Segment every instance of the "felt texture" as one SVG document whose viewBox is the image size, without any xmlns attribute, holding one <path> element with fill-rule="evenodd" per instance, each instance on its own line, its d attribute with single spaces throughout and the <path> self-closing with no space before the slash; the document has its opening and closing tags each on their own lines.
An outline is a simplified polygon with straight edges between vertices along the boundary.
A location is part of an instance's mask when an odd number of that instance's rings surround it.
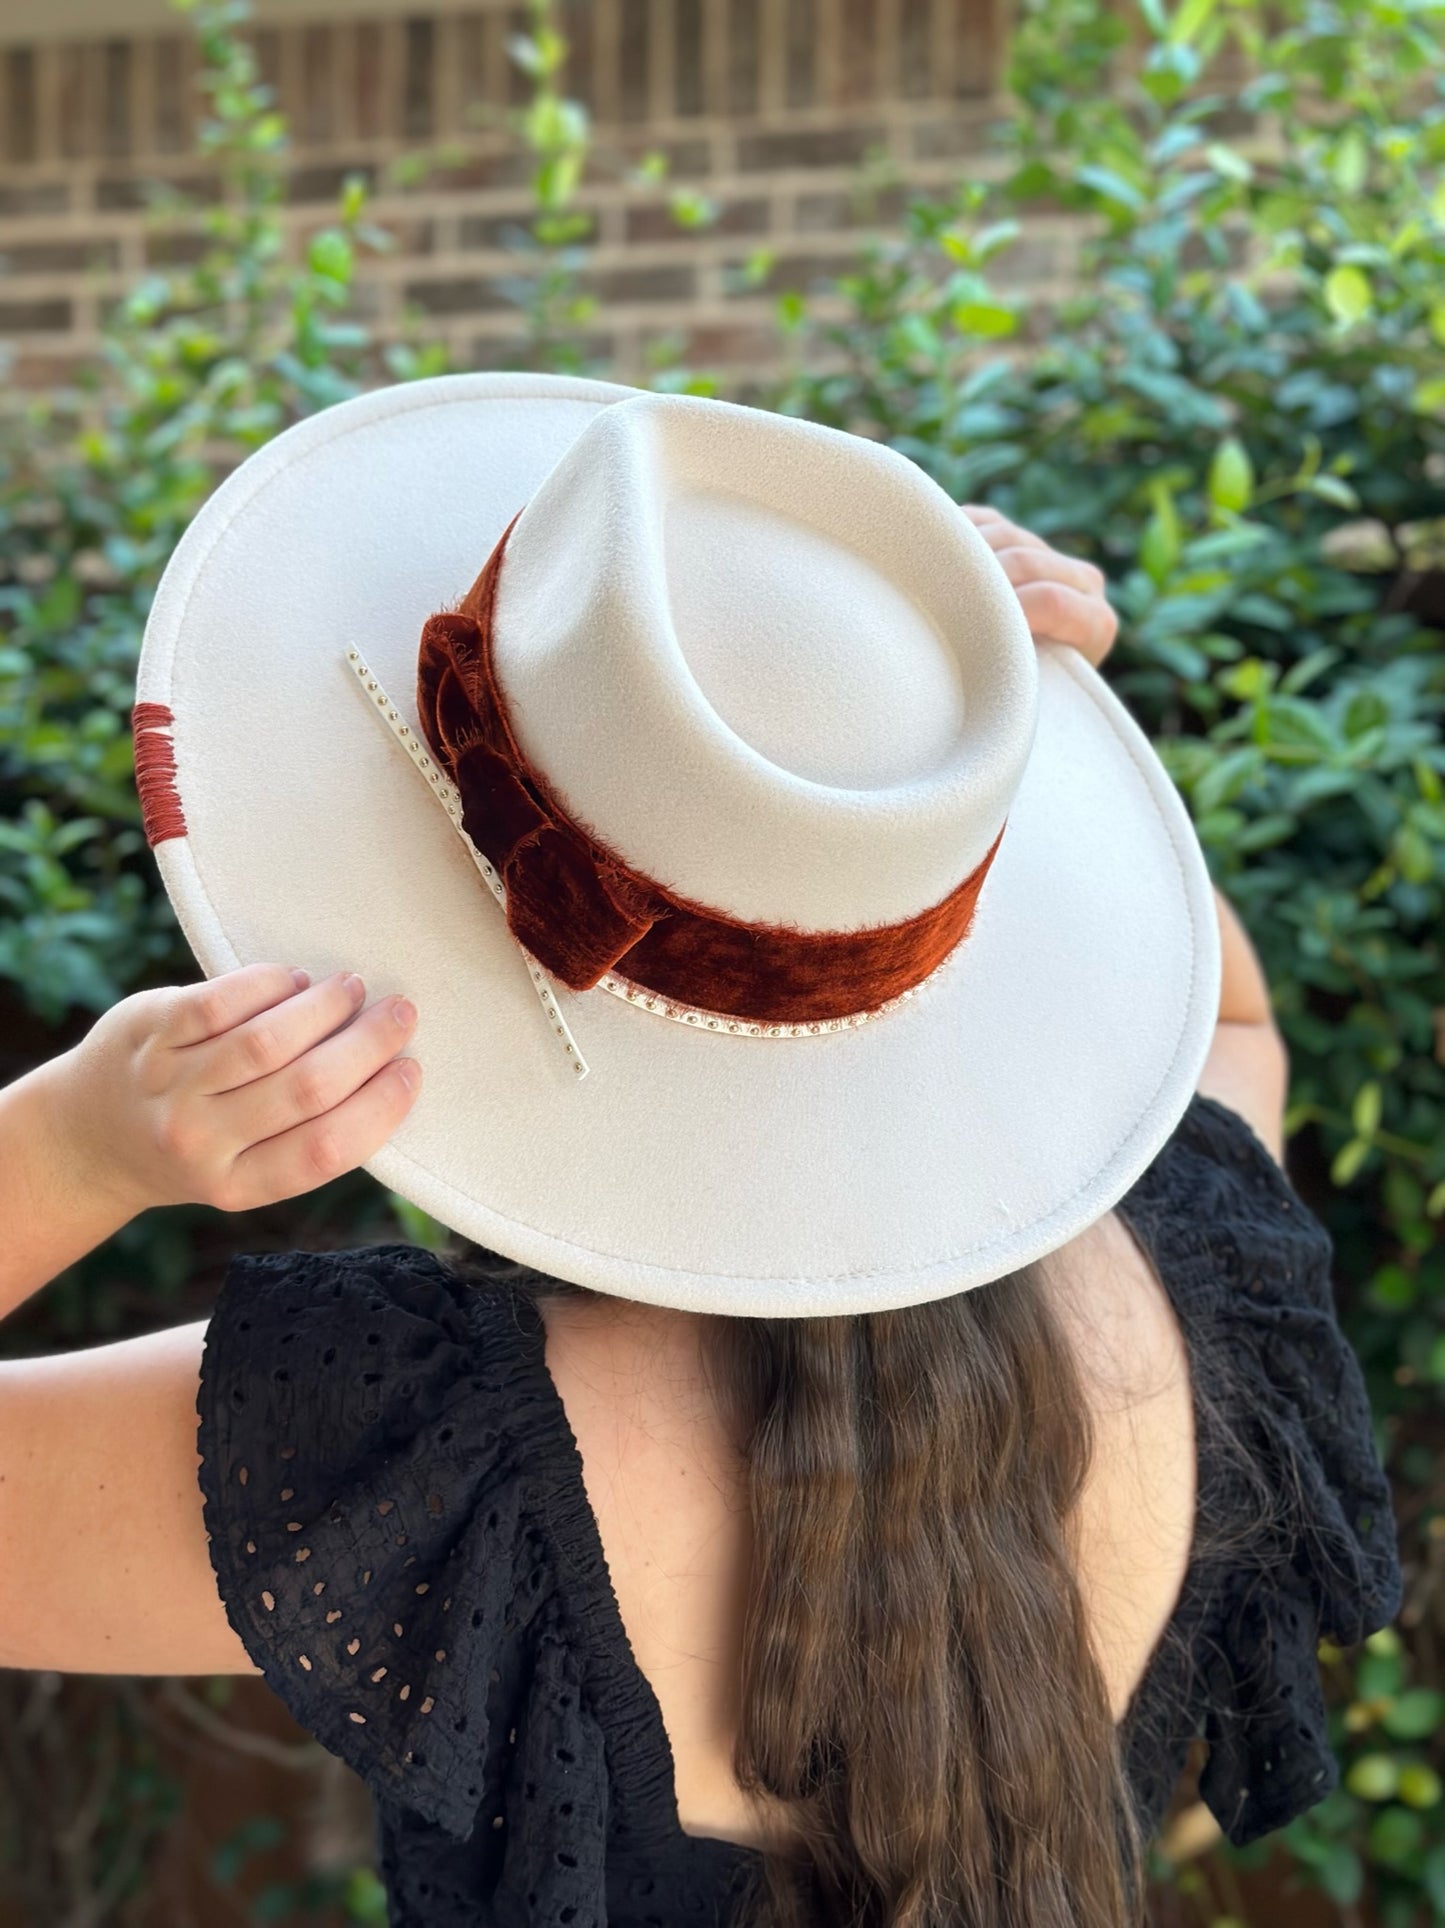
<svg viewBox="0 0 1445 1928">
<path fill-rule="evenodd" d="M 570 813 L 634 869 L 688 900 L 743 922 L 827 932 L 899 923 L 937 904 L 985 859 L 1028 761 L 1037 710 L 1037 654 L 1017 597 L 986 540 L 936 483 L 892 449 L 812 423 L 694 396 L 634 397 L 600 412 L 527 499 L 509 536 L 494 616 L 496 667 L 518 742 Z"/>
<path fill-rule="evenodd" d="M 708 1011 L 773 1023 L 813 1022 L 873 1011 L 924 981 L 966 936 L 984 879 L 1002 838 L 1002 827 L 981 863 L 938 904 L 901 923 L 843 932 L 812 932 L 736 920 L 688 900 L 635 870 L 566 812 L 546 775 L 533 767 L 516 741 L 494 661 L 494 611 L 506 546 L 514 521 L 503 532 L 458 610 L 438 612 L 424 625 L 418 657 L 417 704 L 422 730 L 439 763 L 461 794 L 464 828 L 505 880 L 507 924 L 529 952 L 574 992 L 589 989 L 614 968 L 643 988 Z"/>
<path fill-rule="evenodd" d="M 223 480 L 185 532 L 163 574 L 146 628 L 136 696 L 168 707 L 188 833 L 153 853 L 189 943 L 208 974 L 263 959 L 363 974 L 370 998 L 405 991 L 421 1013 L 409 1049 L 425 1072 L 416 1105 L 368 1168 L 379 1181 L 483 1245 L 603 1292 L 704 1311 L 783 1316 L 884 1309 L 974 1287 L 1066 1242 L 1122 1197 L 1186 1109 L 1219 1012 L 1218 930 L 1207 868 L 1180 795 L 1135 721 L 1075 650 L 1038 646 L 1030 744 L 967 940 L 915 998 L 860 1028 L 789 1040 L 726 1035 L 669 1021 L 601 991 L 556 993 L 592 1071 L 577 1081 L 544 1018 L 516 942 L 434 794 L 371 711 L 344 653 L 357 647 L 412 725 L 418 637 L 428 616 L 462 595 L 517 512 L 497 609 L 498 668 L 523 748 L 537 767 L 568 773 L 563 803 L 638 868 L 737 918 L 766 919 L 786 904 L 804 928 L 841 928 L 916 913 L 965 872 L 968 840 L 957 836 L 933 896 L 930 858 L 889 868 L 888 843 L 914 809 L 921 850 L 936 835 L 921 795 L 949 773 L 976 694 L 973 643 L 1011 675 L 1011 634 L 978 634 L 979 600 L 946 651 L 910 596 L 877 594 L 866 637 L 849 626 L 858 572 L 809 578 L 820 612 L 791 642 L 740 626 L 747 586 L 763 564 L 776 607 L 784 558 L 836 554 L 837 535 L 791 536 L 810 501 L 795 481 L 792 517 L 763 508 L 726 522 L 715 498 L 683 508 L 681 536 L 770 527 L 773 552 L 697 558 L 725 626 L 698 643 L 670 554 L 668 743 L 640 765 L 641 725 L 616 733 L 622 638 L 594 630 L 599 662 L 574 654 L 597 725 L 580 761 L 553 754 L 545 697 L 554 650 L 520 622 L 519 558 L 541 579 L 544 551 L 518 546 L 548 483 L 591 426 L 640 399 L 633 390 L 571 378 L 466 373 L 401 384 L 344 401 L 286 429 Z M 721 826 L 675 821 L 684 718 L 698 711 L 699 814 L 715 811 L 722 760 L 738 777 Z M 857 826 L 856 856 L 815 889 L 787 895 L 799 848 L 817 855 L 850 814 Z M 884 578 L 913 586 L 941 567 L 933 535 L 883 551 Z M 605 759 L 612 814 L 593 815 L 579 791 Z M 619 758 L 659 821 L 639 840 Z M 877 714 L 871 749 L 854 701 L 860 685 Z M 1012 591 L 987 544 L 977 574 Z M 796 840 L 778 826 L 784 797 L 801 818 Z M 805 771 L 776 761 L 807 747 Z M 637 709 L 657 714 L 643 679 Z"/>
</svg>

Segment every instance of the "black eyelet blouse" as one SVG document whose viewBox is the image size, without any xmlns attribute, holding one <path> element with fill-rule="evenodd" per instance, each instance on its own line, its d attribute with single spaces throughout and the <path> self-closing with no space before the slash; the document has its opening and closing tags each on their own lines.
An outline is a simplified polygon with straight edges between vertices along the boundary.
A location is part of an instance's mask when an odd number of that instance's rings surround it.
<svg viewBox="0 0 1445 1928">
<path fill-rule="evenodd" d="M 667 1730 L 625 1633 L 564 1407 L 543 1361 L 544 1328 L 532 1304 L 510 1288 L 478 1287 L 429 1252 L 397 1243 L 328 1254 L 241 1255 L 231 1264 L 207 1332 L 199 1399 L 200 1481 L 212 1561 L 228 1617 L 250 1656 L 302 1726 L 359 1773 L 373 1797 L 392 1928 L 673 1928 L 680 1923 L 724 1924 L 756 1858 L 753 1850 L 680 1830 Z M 1243 1118 L 1198 1094 L 1163 1149 L 1117 1207 L 1153 1261 L 1178 1315 L 1197 1389 L 1207 1383 L 1248 1455 L 1227 1451 L 1196 1402 L 1197 1521 L 1246 1522 L 1260 1485 L 1285 1502 L 1278 1516 L 1213 1558 L 1192 1557 L 1175 1612 L 1120 1729 L 1132 1785 L 1148 1826 L 1158 1826 L 1195 1735 L 1209 1744 L 1200 1790 L 1231 1842 L 1241 1846 L 1308 1809 L 1337 1784 L 1315 1648 L 1323 1635 L 1347 1647 L 1394 1619 L 1402 1597 L 1395 1524 L 1358 1361 L 1334 1316 L 1331 1241 Z"/>
</svg>

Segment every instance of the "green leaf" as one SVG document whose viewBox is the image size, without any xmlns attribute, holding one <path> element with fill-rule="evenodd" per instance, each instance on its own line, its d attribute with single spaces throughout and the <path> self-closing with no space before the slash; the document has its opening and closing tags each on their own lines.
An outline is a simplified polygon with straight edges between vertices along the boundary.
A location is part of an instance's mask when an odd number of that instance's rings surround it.
<svg viewBox="0 0 1445 1928">
<path fill-rule="evenodd" d="M 1220 688 L 1227 694 L 1242 702 L 1252 702 L 1260 700 L 1274 688 L 1279 676 L 1278 665 L 1250 655 L 1219 674 L 1217 681 Z"/>
<path fill-rule="evenodd" d="M 1349 1185 L 1360 1169 L 1371 1149 L 1369 1141 L 1362 1138 L 1352 1138 L 1336 1154 L 1330 1165 L 1330 1176 L 1333 1183 L 1342 1188 Z"/>
<path fill-rule="evenodd" d="M 1283 811 L 1264 815 L 1247 824 L 1237 837 L 1237 847 L 1243 854 L 1274 847 L 1292 840 L 1297 835 L 1298 823 L 1294 816 Z"/>
<path fill-rule="evenodd" d="M 1204 814 L 1196 819 L 1195 827 L 1201 843 L 1221 849 L 1231 848 L 1245 826 L 1247 820 L 1240 811 L 1230 808 L 1220 808 Z"/>
<path fill-rule="evenodd" d="M 1253 497 L 1254 473 L 1250 458 L 1243 444 L 1236 436 L 1229 435 L 1219 444 L 1211 463 L 1207 485 L 1210 500 L 1218 507 L 1238 513 L 1246 509 Z"/>
<path fill-rule="evenodd" d="M 1321 474 L 1310 478 L 1306 486 L 1310 493 L 1348 511 L 1356 511 L 1360 506 L 1360 500 L 1355 491 L 1337 475 Z"/>
<path fill-rule="evenodd" d="M 1297 625 L 1297 615 L 1292 609 L 1275 598 L 1258 592 L 1250 592 L 1236 598 L 1232 614 L 1239 620 L 1276 630 L 1282 633 L 1294 630 Z"/>
<path fill-rule="evenodd" d="M 1365 182 L 1368 171 L 1369 150 L 1364 135 L 1356 125 L 1347 129 L 1335 148 L 1330 170 L 1336 185 L 1345 196 L 1357 195 Z"/>
<path fill-rule="evenodd" d="M 1282 694 L 1298 694 L 1341 659 L 1342 651 L 1334 645 L 1322 645 L 1292 665 L 1280 681 L 1278 686 Z"/>
<path fill-rule="evenodd" d="M 1377 1269 L 1370 1282 L 1369 1295 L 1372 1303 L 1387 1311 L 1404 1311 L 1415 1303 L 1417 1298 L 1415 1275 L 1397 1263 L 1389 1262 Z"/>
<path fill-rule="evenodd" d="M 1140 564 L 1156 584 L 1162 584 L 1178 562 L 1181 548 L 1180 526 L 1172 495 L 1164 484 L 1156 484 L 1153 491 L 1153 509 L 1141 543 Z"/>
<path fill-rule="evenodd" d="M 1358 1697 L 1367 1700 L 1391 1700 L 1403 1691 L 1403 1664 L 1398 1645 L 1389 1651 L 1367 1649 L 1357 1665 L 1355 1675 L 1355 1687 Z"/>
<path fill-rule="evenodd" d="M 1202 814 L 1234 800 L 1262 767 L 1263 759 L 1259 746 L 1249 745 L 1226 753 L 1205 772 L 1193 788 L 1192 801 L 1197 812 Z"/>
<path fill-rule="evenodd" d="M 1166 634 L 1151 634 L 1147 641 L 1148 651 L 1185 682 L 1202 682 L 1209 674 L 1209 659 L 1198 648 L 1179 637 Z"/>
<path fill-rule="evenodd" d="M 1113 170 L 1088 163 L 1075 169 L 1072 177 L 1078 184 L 1092 188 L 1103 198 L 1136 212 L 1143 210 L 1147 205 L 1146 198 L 1137 187 Z"/>
<path fill-rule="evenodd" d="M 994 303 L 964 302 L 956 305 L 950 314 L 953 325 L 959 332 L 985 338 L 996 338 L 1014 334 L 1018 324 L 1018 317 L 1012 309 Z"/>
<path fill-rule="evenodd" d="M 1171 41 L 1186 44 L 1192 42 L 1213 13 L 1218 0 L 1184 0 L 1170 25 L 1168 36 Z"/>
<path fill-rule="evenodd" d="M 796 332 L 802 325 L 807 315 L 807 303 L 802 293 L 796 290 L 786 290 L 776 298 L 775 311 L 779 324 L 785 333 Z"/>
<path fill-rule="evenodd" d="M 1392 1798 L 1398 1786 L 1399 1772 L 1394 1758 L 1384 1754 L 1374 1753 L 1360 1756 L 1351 1766 L 1345 1777 L 1345 1785 L 1357 1798 L 1371 1802 L 1382 1802 Z"/>
<path fill-rule="evenodd" d="M 342 218 L 347 221 L 354 221 L 365 207 L 367 195 L 367 179 L 361 175 L 348 175 L 343 184 L 339 207 Z"/>
<path fill-rule="evenodd" d="M 1006 219 L 986 225 L 973 238 L 975 260 L 980 263 L 985 262 L 1012 243 L 1021 233 L 1021 223 L 1012 219 Z"/>
<path fill-rule="evenodd" d="M 1419 1849 L 1423 1838 L 1423 1825 L 1418 1815 L 1400 1807 L 1390 1807 L 1378 1814 L 1370 1825 L 1367 1837 L 1371 1856 L 1388 1866 L 1403 1863 Z M 1401 1783 L 1409 1769 L 1401 1771 Z"/>
<path fill-rule="evenodd" d="M 509 57 L 516 66 L 533 78 L 541 77 L 543 69 L 543 53 L 537 42 L 530 36 L 515 34 L 507 38 L 506 49 Z"/>
<path fill-rule="evenodd" d="M 1370 1080 L 1359 1088 L 1352 1105 L 1352 1122 L 1356 1133 L 1363 1138 L 1372 1140 L 1381 1122 L 1382 1104 L 1382 1090 L 1378 1080 Z"/>
<path fill-rule="evenodd" d="M 1407 822 L 1400 825 L 1391 840 L 1391 855 L 1407 882 L 1418 885 L 1428 884 L 1433 878 L 1436 870 L 1435 852 L 1431 842 L 1412 824 Z"/>
<path fill-rule="evenodd" d="M 1381 1725 L 1392 1738 L 1407 1741 L 1423 1740 L 1433 1736 L 1445 1720 L 1445 1694 L 1425 1688 L 1412 1688 L 1393 1700 L 1381 1715 Z"/>
<path fill-rule="evenodd" d="M 1371 312 L 1373 299 L 1370 281 L 1361 268 L 1351 263 L 1334 267 L 1326 277 L 1323 286 L 1325 302 L 1335 319 L 1345 325 L 1354 325 Z"/>
<path fill-rule="evenodd" d="M 1360 1856 L 1346 1842 L 1336 1841 L 1331 1843 L 1317 1864 L 1316 1875 L 1327 1896 L 1340 1907 L 1352 1907 L 1362 1896 L 1364 1884 L 1364 1871 Z"/>
<path fill-rule="evenodd" d="M 718 206 L 710 197 L 691 189 L 677 188 L 671 193 L 668 204 L 670 218 L 679 226 L 688 230 L 697 230 L 713 225 L 718 217 Z"/>
<path fill-rule="evenodd" d="M 340 282 L 349 281 L 352 273 L 353 261 L 351 245 L 346 236 L 338 229 L 326 229 L 314 236 L 308 248 L 308 264 L 312 271 Z"/>
<path fill-rule="evenodd" d="M 368 1869 L 357 1869 L 348 1876 L 345 1892 L 344 1903 L 350 1922 L 358 1928 L 384 1928 L 388 1918 L 388 1905 L 385 1887 L 375 1873 Z"/>
<path fill-rule="evenodd" d="M 1253 179 L 1255 171 L 1249 160 L 1222 143 L 1209 143 L 1204 150 L 1205 157 L 1218 173 L 1237 182 L 1246 183 Z"/>
</svg>

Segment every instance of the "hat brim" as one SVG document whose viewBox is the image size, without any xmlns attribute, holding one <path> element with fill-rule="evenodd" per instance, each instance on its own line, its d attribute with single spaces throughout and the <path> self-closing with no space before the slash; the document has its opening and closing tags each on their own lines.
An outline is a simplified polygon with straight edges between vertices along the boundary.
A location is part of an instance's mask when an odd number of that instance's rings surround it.
<svg viewBox="0 0 1445 1928">
<path fill-rule="evenodd" d="M 189 943 L 208 976 L 264 959 L 361 972 L 373 997 L 404 990 L 421 1014 L 410 1046 L 425 1074 L 413 1111 L 367 1168 L 378 1180 L 470 1239 L 554 1275 L 615 1295 L 696 1311 L 761 1316 L 827 1315 L 886 1309 L 972 1288 L 1061 1246 L 1112 1207 L 1151 1161 L 1188 1106 L 1217 1021 L 1221 955 L 1209 874 L 1185 806 L 1145 735 L 1078 651 L 1041 644 L 1037 737 L 967 941 L 912 1001 L 855 1030 L 784 1040 L 700 1032 L 601 992 L 556 994 L 592 1072 L 578 1081 L 550 1029 L 503 917 L 430 790 L 367 707 L 344 655 L 357 646 L 413 725 L 416 646 L 425 617 L 462 595 L 503 528 L 597 409 L 636 391 L 604 383 L 527 375 L 463 374 L 398 385 L 344 402 L 283 432 L 223 481 L 170 559 L 146 628 L 137 696 L 170 707 L 185 835 L 156 846 L 161 874 Z"/>
</svg>

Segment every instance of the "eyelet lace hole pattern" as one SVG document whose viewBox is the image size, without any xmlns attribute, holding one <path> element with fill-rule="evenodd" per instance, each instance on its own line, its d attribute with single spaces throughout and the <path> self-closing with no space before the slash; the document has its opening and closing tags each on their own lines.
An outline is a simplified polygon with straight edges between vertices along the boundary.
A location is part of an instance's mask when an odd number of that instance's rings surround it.
<svg viewBox="0 0 1445 1928">
<path fill-rule="evenodd" d="M 525 1294 L 405 1245 L 324 1254 L 246 1254 L 231 1264 L 206 1336 L 198 1401 L 204 1521 L 222 1600 L 245 1649 L 298 1721 L 361 1776 L 375 1800 L 392 1923 L 414 1928 L 713 1922 L 756 1865 L 750 1849 L 682 1834 L 661 1711 L 627 1644 L 564 1411 L 543 1361 L 541 1320 Z M 1333 1316 L 1329 1241 L 1242 1119 L 1198 1096 L 1165 1148 L 1119 1206 L 1169 1291 L 1198 1372 L 1246 1443 L 1247 1469 L 1201 1428 L 1198 1517 L 1238 1525 L 1252 1481 L 1288 1495 L 1285 1511 L 1222 1558 L 1192 1560 L 1175 1615 L 1120 1734 L 1145 1826 L 1162 1817 L 1193 1731 L 1209 1741 L 1200 1789 L 1236 1846 L 1282 1824 L 1329 1792 L 1335 1770 L 1315 1653 L 1322 1634 L 1348 1646 L 1394 1617 L 1401 1592 L 1394 1523 L 1359 1367 Z"/>
</svg>

